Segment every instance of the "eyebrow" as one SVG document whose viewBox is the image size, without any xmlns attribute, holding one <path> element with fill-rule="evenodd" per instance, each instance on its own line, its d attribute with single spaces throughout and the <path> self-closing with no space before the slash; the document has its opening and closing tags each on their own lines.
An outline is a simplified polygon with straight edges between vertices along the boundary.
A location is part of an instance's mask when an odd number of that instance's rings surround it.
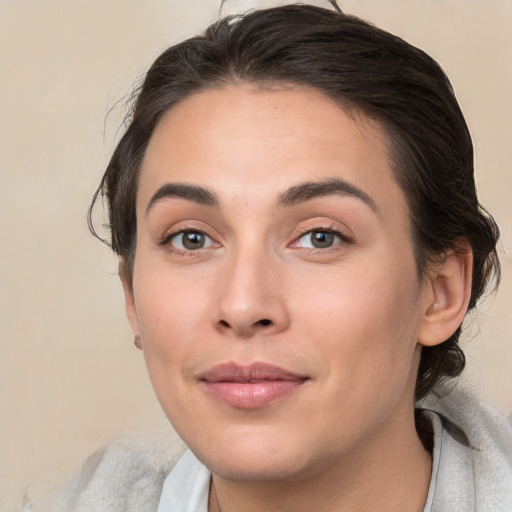
<svg viewBox="0 0 512 512">
<path fill-rule="evenodd" d="M 339 195 L 343 196 L 354 197 L 362 201 L 374 211 L 379 212 L 374 200 L 359 188 L 344 180 L 338 178 L 334 178 L 318 182 L 307 182 L 291 187 L 280 196 L 277 203 L 278 207 L 289 207 L 318 198 L 333 195 Z M 218 197 L 213 191 L 201 186 L 182 183 L 166 183 L 157 190 L 150 200 L 146 209 L 146 213 L 158 202 L 165 198 L 177 197 L 211 207 L 219 207 L 220 203 Z"/>
<path fill-rule="evenodd" d="M 215 207 L 219 207 L 219 201 L 215 193 L 203 187 L 194 185 L 178 183 L 168 183 L 160 187 L 151 198 L 146 209 L 146 213 L 159 201 L 165 198 L 175 197 L 184 199 L 208 206 Z"/>
<path fill-rule="evenodd" d="M 334 178 L 319 182 L 308 182 L 300 184 L 289 189 L 282 194 L 278 202 L 278 206 L 285 207 L 289 207 L 321 197 L 332 195 L 338 195 L 352 197 L 356 198 L 362 201 L 374 211 L 378 212 L 377 206 L 373 199 L 360 189 L 347 181 L 338 178 Z"/>
</svg>

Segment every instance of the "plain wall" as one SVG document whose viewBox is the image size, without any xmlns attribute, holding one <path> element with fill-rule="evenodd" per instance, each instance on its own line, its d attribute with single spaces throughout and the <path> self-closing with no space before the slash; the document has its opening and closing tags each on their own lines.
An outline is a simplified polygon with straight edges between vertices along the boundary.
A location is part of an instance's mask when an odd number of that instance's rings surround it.
<svg viewBox="0 0 512 512">
<path fill-rule="evenodd" d="M 130 430 L 141 434 L 169 429 L 151 390 L 141 355 L 132 345 L 132 337 L 126 322 L 116 260 L 87 230 L 85 212 L 119 134 L 123 100 L 136 78 L 164 48 L 180 39 L 196 33 L 216 18 L 217 2 L 208 0 L 0 0 L 0 505 L 2 512 L 18 508 L 25 489 L 33 496 L 44 496 L 75 471 L 86 456 L 110 439 Z M 503 281 L 499 295 L 486 301 L 469 328 L 464 343 L 469 361 L 467 380 L 504 412 L 512 412 L 512 0 L 347 0 L 340 3 L 345 11 L 361 16 L 409 40 L 436 57 L 450 76 L 475 140 L 478 189 L 481 200 L 495 216 L 503 232 L 499 253 L 503 266 Z"/>
</svg>

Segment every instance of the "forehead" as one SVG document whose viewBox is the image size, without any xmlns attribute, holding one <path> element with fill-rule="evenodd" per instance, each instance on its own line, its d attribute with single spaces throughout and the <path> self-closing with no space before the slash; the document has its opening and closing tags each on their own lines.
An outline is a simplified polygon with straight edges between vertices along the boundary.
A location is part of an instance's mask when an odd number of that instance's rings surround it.
<svg viewBox="0 0 512 512">
<path fill-rule="evenodd" d="M 193 95 L 179 103 L 164 115 L 156 127 L 149 144 L 142 164 L 138 195 L 138 209 L 148 204 L 154 191 L 166 182 L 182 182 L 196 184 L 215 190 L 216 194 L 228 201 L 236 198 L 251 202 L 271 201 L 294 185 L 310 181 L 323 181 L 331 179 L 342 179 L 362 190 L 384 208 L 402 205 L 407 215 L 403 194 L 395 181 L 389 158 L 386 135 L 378 123 L 357 111 L 345 109 L 318 91 L 299 87 L 270 90 L 248 85 L 208 90 Z"/>
</svg>

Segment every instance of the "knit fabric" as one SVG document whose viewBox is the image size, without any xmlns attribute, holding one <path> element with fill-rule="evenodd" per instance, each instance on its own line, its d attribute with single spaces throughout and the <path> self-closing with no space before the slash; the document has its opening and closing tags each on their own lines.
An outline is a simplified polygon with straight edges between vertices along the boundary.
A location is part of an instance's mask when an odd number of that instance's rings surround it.
<svg viewBox="0 0 512 512">
<path fill-rule="evenodd" d="M 432 394 L 421 404 L 424 409 L 435 411 L 443 422 L 443 434 L 438 442 L 441 452 L 437 477 L 436 489 L 433 501 L 432 512 L 512 512 L 512 435 L 511 424 L 488 404 L 478 400 L 470 393 L 459 388 L 449 393 L 445 391 Z"/>
<path fill-rule="evenodd" d="M 127 438 L 110 444 L 103 449 L 93 454 L 85 463 L 80 474 L 65 486 L 52 507 L 51 512 L 155 512 L 158 506 L 164 480 L 187 447 L 178 440 L 169 448 L 164 449 L 153 443 L 131 438 Z"/>
</svg>

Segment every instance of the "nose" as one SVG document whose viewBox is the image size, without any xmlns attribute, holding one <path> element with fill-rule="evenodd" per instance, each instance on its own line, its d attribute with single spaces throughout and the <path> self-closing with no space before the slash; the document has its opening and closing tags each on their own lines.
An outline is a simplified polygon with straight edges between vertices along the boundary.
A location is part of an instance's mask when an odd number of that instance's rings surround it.
<svg viewBox="0 0 512 512">
<path fill-rule="evenodd" d="M 225 334 L 240 338 L 250 338 L 257 335 L 268 336 L 276 334 L 284 330 L 288 327 L 290 320 L 289 312 L 286 304 L 284 288 L 280 279 L 278 265 L 274 264 L 257 250 L 240 252 L 228 260 L 219 278 L 217 305 L 214 317 L 215 328 Z"/>
</svg>

